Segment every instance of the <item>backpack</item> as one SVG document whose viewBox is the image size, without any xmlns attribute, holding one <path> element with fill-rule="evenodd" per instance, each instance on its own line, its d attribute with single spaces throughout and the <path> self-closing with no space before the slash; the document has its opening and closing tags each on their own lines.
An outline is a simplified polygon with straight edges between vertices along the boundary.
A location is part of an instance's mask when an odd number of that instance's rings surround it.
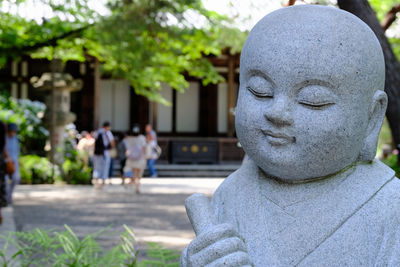
<svg viewBox="0 0 400 267">
<path fill-rule="evenodd" d="M 141 159 L 142 157 L 143 152 L 142 145 L 140 144 L 133 144 L 128 150 L 128 151 L 127 155 L 128 159 L 136 161 Z"/>
<path fill-rule="evenodd" d="M 102 134 L 98 134 L 98 135 L 95 141 L 94 148 L 94 154 L 97 155 L 104 155 L 104 151 L 106 150 L 106 147 L 105 147 Z"/>
</svg>

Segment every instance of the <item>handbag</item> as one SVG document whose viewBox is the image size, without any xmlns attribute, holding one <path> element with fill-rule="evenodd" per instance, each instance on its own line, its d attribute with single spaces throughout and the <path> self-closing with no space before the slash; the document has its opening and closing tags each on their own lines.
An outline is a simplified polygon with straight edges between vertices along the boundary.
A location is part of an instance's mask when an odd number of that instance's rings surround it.
<svg viewBox="0 0 400 267">
<path fill-rule="evenodd" d="M 111 158 L 117 158 L 118 155 L 117 150 L 115 147 L 111 147 L 113 148 L 109 149 L 109 154 Z"/>
<path fill-rule="evenodd" d="M 157 160 L 160 156 L 162 152 L 162 151 L 161 147 L 157 144 L 155 148 L 153 149 L 156 151 L 153 151 L 157 154 L 157 158 L 156 158 Z"/>
<path fill-rule="evenodd" d="M 6 174 L 10 175 L 14 173 L 15 171 L 15 165 L 12 159 L 7 155 L 6 154 L 5 165 L 5 170 Z"/>
</svg>

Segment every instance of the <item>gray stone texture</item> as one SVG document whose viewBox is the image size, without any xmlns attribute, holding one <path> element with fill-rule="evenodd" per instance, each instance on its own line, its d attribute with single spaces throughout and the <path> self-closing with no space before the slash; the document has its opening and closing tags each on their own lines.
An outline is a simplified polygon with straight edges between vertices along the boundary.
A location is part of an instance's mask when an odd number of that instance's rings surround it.
<svg viewBox="0 0 400 267">
<path fill-rule="evenodd" d="M 236 130 L 242 146 L 250 158 L 240 169 L 228 177 L 215 193 L 210 203 L 203 195 L 194 195 L 186 201 L 187 212 L 197 236 L 183 252 L 180 266 L 400 266 L 400 182 L 389 167 L 374 159 L 378 137 L 387 105 L 387 98 L 384 92 L 384 59 L 379 43 L 371 29 L 354 15 L 338 9 L 323 6 L 303 5 L 284 8 L 265 16 L 251 31 L 242 50 L 240 73 L 240 86 L 236 117 Z"/>
</svg>

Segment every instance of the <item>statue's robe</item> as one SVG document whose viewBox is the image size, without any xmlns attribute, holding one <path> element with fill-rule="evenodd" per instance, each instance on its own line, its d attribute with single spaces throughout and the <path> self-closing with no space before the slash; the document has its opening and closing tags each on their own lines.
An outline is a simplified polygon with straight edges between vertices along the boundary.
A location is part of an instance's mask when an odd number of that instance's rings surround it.
<svg viewBox="0 0 400 267">
<path fill-rule="evenodd" d="M 371 163 L 360 163 L 340 173 L 322 180 L 298 184 L 281 183 L 267 177 L 250 159 L 238 170 L 227 178 L 216 191 L 211 201 L 218 223 L 229 223 L 235 227 L 245 242 L 251 260 L 254 266 L 394 266 L 400 266 L 400 180 L 394 176 L 394 171 L 376 159 Z"/>
</svg>

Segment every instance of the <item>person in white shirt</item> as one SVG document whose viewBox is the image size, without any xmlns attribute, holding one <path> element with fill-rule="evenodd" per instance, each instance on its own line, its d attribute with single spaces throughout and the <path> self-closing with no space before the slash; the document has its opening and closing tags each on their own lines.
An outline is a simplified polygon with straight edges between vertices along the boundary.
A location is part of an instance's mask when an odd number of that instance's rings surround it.
<svg viewBox="0 0 400 267">
<path fill-rule="evenodd" d="M 146 139 L 144 135 L 140 134 L 140 129 L 139 125 L 135 124 L 132 130 L 132 135 L 127 136 L 124 140 L 125 145 L 126 149 L 126 164 L 125 162 L 124 172 L 129 173 L 127 172 L 132 172 L 131 184 L 134 184 L 136 187 L 136 193 L 140 193 L 140 181 L 142 177 L 144 169 L 146 165 L 146 158 L 145 154 L 146 150 Z"/>
</svg>

